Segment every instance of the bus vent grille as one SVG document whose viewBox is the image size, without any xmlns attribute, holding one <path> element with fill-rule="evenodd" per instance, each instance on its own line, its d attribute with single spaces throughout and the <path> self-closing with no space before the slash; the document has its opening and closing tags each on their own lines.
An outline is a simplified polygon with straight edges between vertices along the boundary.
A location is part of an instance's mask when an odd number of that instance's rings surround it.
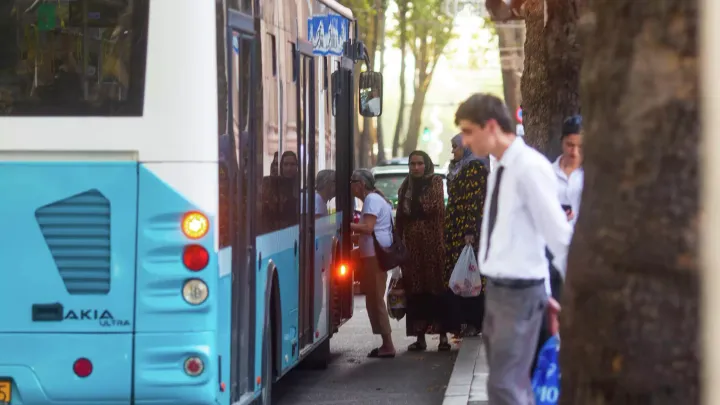
<svg viewBox="0 0 720 405">
<path fill-rule="evenodd" d="M 90 190 L 36 209 L 36 219 L 68 292 L 75 295 L 101 295 L 109 293 L 111 276 L 110 205 L 110 201 L 97 190 Z"/>
</svg>

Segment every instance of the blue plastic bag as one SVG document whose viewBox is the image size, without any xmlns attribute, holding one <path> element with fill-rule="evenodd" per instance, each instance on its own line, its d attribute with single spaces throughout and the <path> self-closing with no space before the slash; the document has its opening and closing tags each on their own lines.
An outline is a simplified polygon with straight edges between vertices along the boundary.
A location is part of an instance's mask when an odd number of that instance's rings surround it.
<svg viewBox="0 0 720 405">
<path fill-rule="evenodd" d="M 536 405 L 557 405 L 560 393 L 560 376 L 559 361 L 560 339 L 557 335 L 548 339 L 539 352 L 537 364 L 533 374 L 532 384 Z"/>
</svg>

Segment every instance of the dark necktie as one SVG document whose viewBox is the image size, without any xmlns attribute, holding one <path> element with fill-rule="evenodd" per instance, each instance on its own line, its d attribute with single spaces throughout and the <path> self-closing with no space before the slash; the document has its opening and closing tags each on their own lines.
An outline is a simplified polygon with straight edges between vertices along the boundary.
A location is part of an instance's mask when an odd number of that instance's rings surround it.
<svg viewBox="0 0 720 405">
<path fill-rule="evenodd" d="M 490 246 L 490 242 L 493 230 L 497 219 L 498 203 L 499 192 L 503 171 L 504 173 L 504 167 L 502 166 L 498 168 L 497 177 L 491 198 L 489 211 L 488 226 L 488 234 L 486 244 L 486 249 L 485 260 L 487 260 Z"/>
</svg>

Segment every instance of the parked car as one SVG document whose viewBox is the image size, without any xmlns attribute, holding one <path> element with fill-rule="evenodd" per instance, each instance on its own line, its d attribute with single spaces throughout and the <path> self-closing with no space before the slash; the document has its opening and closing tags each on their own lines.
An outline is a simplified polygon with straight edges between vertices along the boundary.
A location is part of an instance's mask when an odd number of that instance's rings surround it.
<svg viewBox="0 0 720 405">
<path fill-rule="evenodd" d="M 405 158 L 405 164 L 391 164 L 373 167 L 372 171 L 376 180 L 376 187 L 390 200 L 393 205 L 393 215 L 395 215 L 398 201 L 398 191 L 402 183 L 409 173 L 407 158 Z M 447 204 L 448 198 L 446 178 L 447 169 L 436 166 L 435 173 L 443 176 L 444 194 L 445 203 Z"/>
</svg>

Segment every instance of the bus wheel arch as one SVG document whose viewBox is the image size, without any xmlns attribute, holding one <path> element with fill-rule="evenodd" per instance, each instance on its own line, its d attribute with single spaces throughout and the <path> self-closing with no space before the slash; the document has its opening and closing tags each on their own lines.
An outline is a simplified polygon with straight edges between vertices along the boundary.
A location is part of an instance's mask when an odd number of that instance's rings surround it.
<svg viewBox="0 0 720 405">
<path fill-rule="evenodd" d="M 264 364 L 272 365 L 272 369 L 262 378 L 271 381 L 265 381 L 264 386 L 271 386 L 276 376 L 280 374 L 282 368 L 281 359 L 282 348 L 280 339 L 282 335 L 282 315 L 281 310 L 279 281 L 277 268 L 272 260 L 270 260 L 267 267 L 267 279 L 265 295 L 264 336 L 264 345 L 267 340 L 269 350 L 263 352 L 264 356 L 268 356 L 271 358 L 269 362 L 264 358 Z"/>
</svg>

